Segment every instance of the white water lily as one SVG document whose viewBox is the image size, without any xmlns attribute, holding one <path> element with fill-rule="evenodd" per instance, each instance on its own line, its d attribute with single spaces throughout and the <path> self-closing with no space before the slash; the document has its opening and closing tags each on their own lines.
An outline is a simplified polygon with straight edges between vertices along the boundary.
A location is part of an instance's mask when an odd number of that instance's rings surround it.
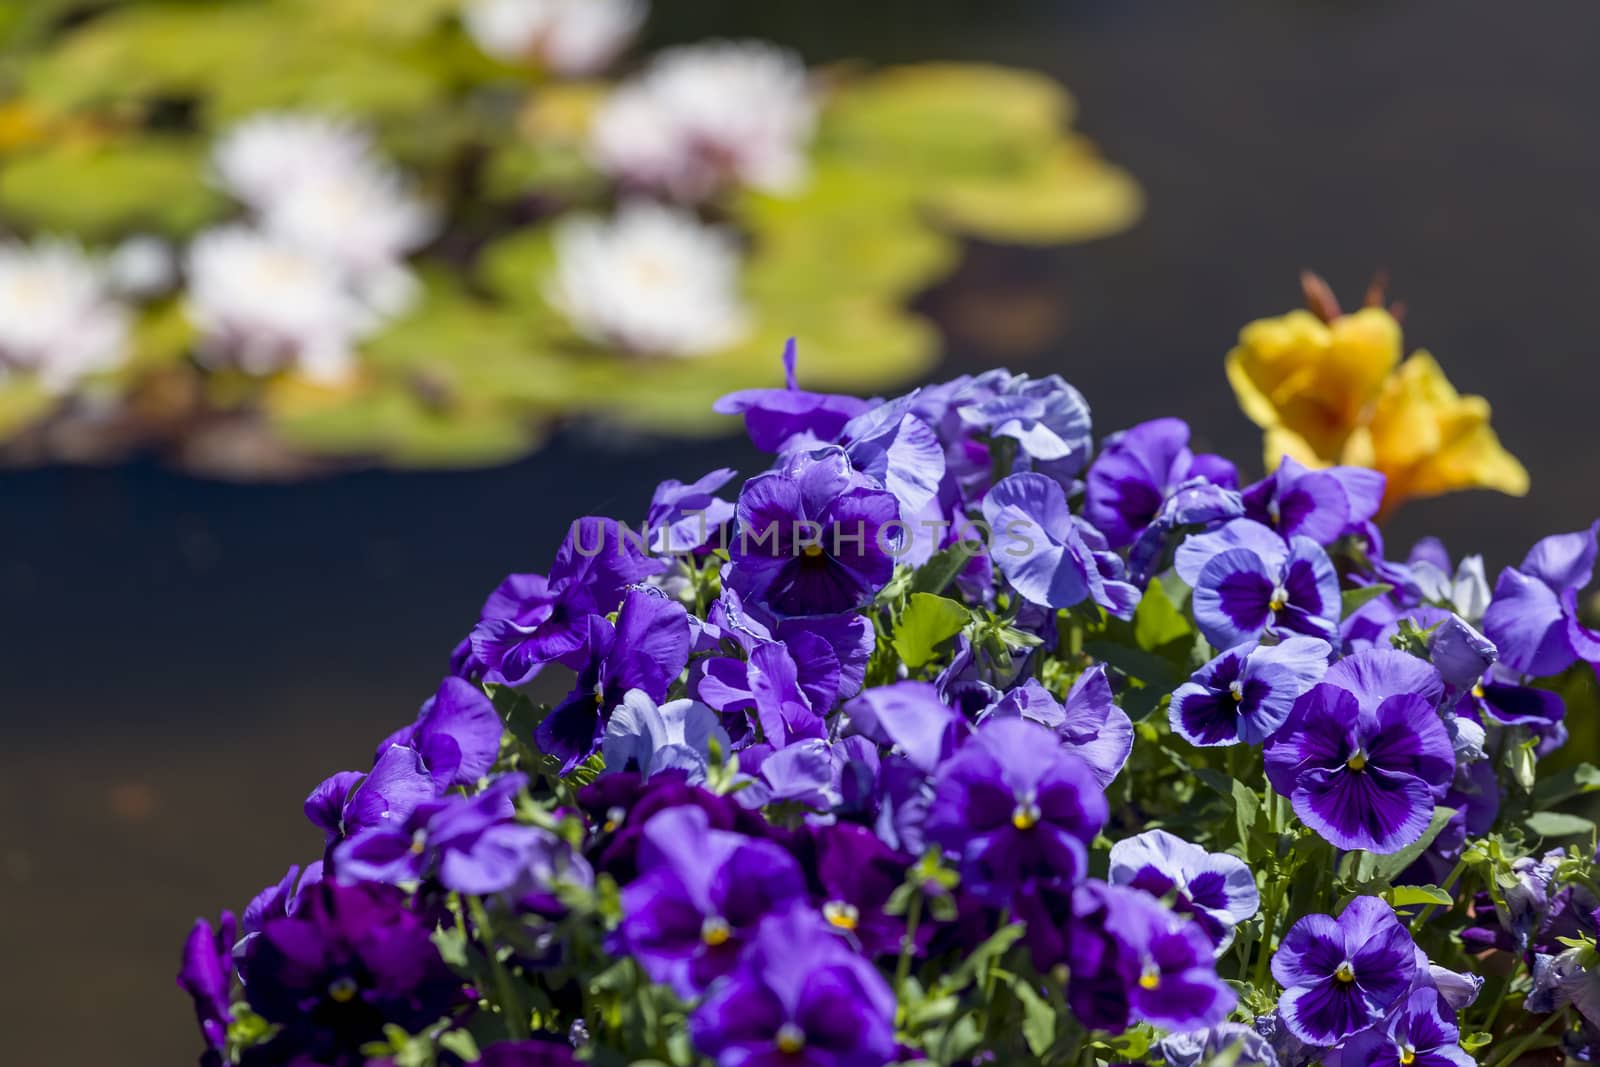
<svg viewBox="0 0 1600 1067">
<path fill-rule="evenodd" d="M 816 123 L 817 107 L 804 65 L 796 54 L 762 42 L 714 42 L 664 50 L 641 75 L 624 84 L 602 105 L 591 132 L 591 150 L 598 167 L 628 184 L 665 192 L 680 199 L 702 199 L 729 184 L 742 184 L 770 192 L 790 191 L 804 180 L 807 168 L 806 151 Z"/>
<path fill-rule="evenodd" d="M 557 269 L 547 291 L 552 302 L 567 314 L 582 335 L 600 345 L 614 345 L 636 353 L 688 357 L 715 351 L 736 342 L 747 329 L 748 318 L 739 296 L 740 257 L 732 234 L 702 223 L 691 214 L 652 203 L 638 202 L 624 205 L 614 219 L 578 218 L 561 223 L 556 232 Z"/>
<path fill-rule="evenodd" d="M 321 115 L 286 112 L 262 114 L 236 124 L 213 146 L 212 169 L 217 183 L 239 201 L 259 210 L 277 203 L 301 182 L 324 172 L 339 172 L 366 167 L 374 152 L 372 141 L 361 127 L 352 122 Z"/>
<path fill-rule="evenodd" d="M 116 367 L 127 358 L 130 327 L 130 310 L 113 296 L 103 267 L 76 245 L 60 241 L 43 241 L 31 246 L 18 243 L 0 244 L 0 380 L 13 373 L 33 375 L 49 392 L 65 392 L 86 375 Z"/>
<path fill-rule="evenodd" d="M 649 10 L 644 0 L 471 0 L 462 14 L 468 34 L 486 54 L 507 62 L 536 61 L 563 75 L 589 75 L 606 67 L 634 37 Z"/>
<path fill-rule="evenodd" d="M 294 368 L 310 379 L 332 383 L 348 378 L 355 368 L 354 346 L 382 321 L 352 287 L 344 273 L 333 263 L 288 240 L 241 226 L 227 226 L 204 233 L 194 241 L 188 253 L 188 314 L 200 332 L 199 357 L 208 364 L 234 367 L 256 375 Z"/>
</svg>

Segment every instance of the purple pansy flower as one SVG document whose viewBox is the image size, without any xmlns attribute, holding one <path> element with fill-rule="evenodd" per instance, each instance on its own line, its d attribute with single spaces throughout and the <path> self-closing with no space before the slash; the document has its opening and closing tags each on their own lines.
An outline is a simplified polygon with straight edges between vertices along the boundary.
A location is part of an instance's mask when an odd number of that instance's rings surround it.
<svg viewBox="0 0 1600 1067">
<path fill-rule="evenodd" d="M 1409 991 L 1417 968 L 1414 942 L 1389 905 L 1377 897 L 1361 896 L 1351 902 L 1337 920 L 1323 913 L 1304 916 L 1289 929 L 1272 960 L 1272 973 L 1285 991 L 1279 1001 L 1279 1013 L 1293 1034 L 1308 1045 L 1330 1047 L 1378 1022 Z"/>
<path fill-rule="evenodd" d="M 1017 719 L 995 719 L 986 723 L 937 771 L 935 793 L 923 827 L 928 839 L 959 857 L 964 886 L 978 896 L 999 905 L 1007 904 L 1023 885 L 1034 878 L 1072 883 L 1082 878 L 1087 864 L 1087 845 L 1107 819 L 1107 803 L 1092 769 L 1084 760 L 1061 747 L 1053 732 L 1035 723 Z"/>
<path fill-rule="evenodd" d="M 1232 942 L 1236 925 L 1256 914 L 1260 902 L 1254 876 L 1242 860 L 1227 854 L 1211 853 L 1164 830 L 1156 829 L 1116 842 L 1110 850 L 1108 881 L 1113 885 L 1123 885 L 1142 890 L 1159 899 L 1173 894 L 1173 909 L 1192 917 L 1220 953 Z"/>
<path fill-rule="evenodd" d="M 478 687 L 458 677 L 444 679 L 436 693 L 423 704 L 415 723 L 391 735 L 378 749 L 379 757 L 391 746 L 407 746 L 417 752 L 439 791 L 458 786 L 471 786 L 489 772 L 498 756 L 504 725 L 488 696 Z"/>
<path fill-rule="evenodd" d="M 1196 746 L 1223 746 L 1238 743 L 1263 744 L 1286 722 L 1298 698 L 1323 677 L 1332 650 L 1326 641 L 1308 637 L 1292 637 L 1279 644 L 1229 649 L 1206 664 L 1173 693 L 1168 714 L 1173 731 Z"/>
<path fill-rule="evenodd" d="M 775 470 L 748 480 L 737 503 L 739 529 L 731 549 L 728 578 L 745 602 L 755 601 L 784 616 L 823 615 L 853 610 L 865 604 L 892 577 L 898 541 L 893 524 L 899 523 L 899 505 L 895 497 L 852 469 L 844 451 L 836 446 L 789 454 Z"/>
<path fill-rule="evenodd" d="M 845 716 L 851 727 L 877 744 L 898 749 L 912 765 L 928 774 L 953 752 L 968 729 L 960 714 L 943 700 L 934 686 L 926 682 L 904 681 L 866 690 L 846 705 Z"/>
<path fill-rule="evenodd" d="M 265 888 L 252 899 L 240 917 L 240 939 L 234 947 L 235 958 L 242 956 L 267 923 L 275 919 L 293 916 L 298 912 L 301 902 L 312 887 L 322 881 L 325 864 L 320 860 L 307 865 L 303 870 L 297 865 L 292 865 L 277 884 Z"/>
<path fill-rule="evenodd" d="M 764 918 L 793 906 L 806 903 L 805 880 L 793 858 L 774 844 L 711 828 L 707 814 L 696 806 L 660 811 L 645 825 L 638 853 L 638 877 L 622 890 L 622 921 L 616 932 L 619 949 L 636 958 L 649 976 L 686 998 L 693 998 L 717 978 L 731 971 Z"/>
<path fill-rule="evenodd" d="M 722 396 L 712 407 L 718 414 L 743 415 L 748 435 L 758 449 L 774 453 L 784 451 L 795 441 L 824 443 L 836 441 L 847 421 L 868 410 L 870 402 L 851 396 L 815 393 L 799 389 L 796 376 L 797 347 L 793 337 L 786 344 L 782 359 L 787 387 L 743 390 Z"/>
<path fill-rule="evenodd" d="M 1266 774 L 1276 790 L 1291 798 L 1296 815 L 1336 847 L 1391 853 L 1418 839 L 1428 826 L 1436 801 L 1444 796 L 1454 776 L 1455 760 L 1452 742 L 1435 708 L 1444 688 L 1436 671 L 1425 661 L 1395 650 L 1371 649 L 1343 659 L 1329 668 L 1324 681 L 1303 695 L 1287 722 L 1265 749 Z"/>
<path fill-rule="evenodd" d="M 932 428 L 913 413 L 915 393 L 878 404 L 852 419 L 841 431 L 840 439 L 854 469 L 872 478 L 896 497 L 900 504 L 902 518 L 909 520 L 935 500 L 946 470 L 946 459 L 940 441 Z"/>
<path fill-rule="evenodd" d="M 840 766 L 828 741 L 822 738 L 809 738 L 795 741 L 780 748 L 765 744 L 751 746 L 739 752 L 740 772 L 750 775 L 753 781 L 733 795 L 734 799 L 746 807 L 759 808 L 773 803 L 786 802 L 826 813 L 840 803 Z"/>
<path fill-rule="evenodd" d="M 1458 1044 L 1460 1035 L 1455 1013 L 1434 988 L 1415 989 L 1403 1003 L 1378 1025 L 1349 1039 L 1340 1052 L 1339 1067 L 1474 1067 L 1477 1061 Z"/>
<path fill-rule="evenodd" d="M 1382 473 L 1364 468 L 1338 466 L 1312 471 L 1289 456 L 1284 456 L 1274 472 L 1242 493 L 1246 516 L 1277 531 L 1283 537 L 1303 536 L 1323 545 L 1330 544 L 1352 528 L 1372 519 L 1381 504 L 1386 481 Z"/>
<path fill-rule="evenodd" d="M 554 1040 L 530 1040 L 515 1042 L 500 1042 L 484 1048 L 476 1067 L 579 1067 L 582 1061 L 578 1060 L 570 1043 Z"/>
<path fill-rule="evenodd" d="M 1090 599 L 1118 617 L 1130 618 L 1139 597 L 1138 590 L 1122 580 L 1120 559 L 1103 550 L 1105 542 L 1091 526 L 1071 514 L 1061 484 L 1036 472 L 1010 475 L 995 485 L 983 499 L 983 512 L 993 534 L 992 558 L 1016 592 L 1030 603 L 1050 608 L 1068 608 Z"/>
<path fill-rule="evenodd" d="M 1593 579 L 1598 522 L 1587 530 L 1543 538 L 1531 549 L 1518 568 L 1506 568 L 1499 577 L 1483 619 L 1484 632 L 1500 650 L 1502 663 L 1529 676 L 1555 675 L 1580 659 L 1593 663 L 1600 662 L 1600 635 L 1582 625 L 1577 616 L 1577 593 Z"/>
<path fill-rule="evenodd" d="M 736 476 L 736 472 L 728 467 L 710 472 L 696 482 L 687 484 L 674 480 L 663 481 L 656 489 L 645 520 L 645 529 L 650 532 L 651 551 L 659 555 L 698 553 L 706 548 L 720 546 L 725 528 L 734 515 L 734 505 L 714 494 Z"/>
<path fill-rule="evenodd" d="M 1069 691 L 1065 703 L 1058 702 L 1037 680 L 1030 678 L 1002 695 L 980 715 L 980 723 L 991 719 L 1022 718 L 1036 722 L 1055 731 L 1064 747 L 1089 764 L 1102 790 L 1110 785 L 1127 761 L 1133 742 L 1133 725 L 1125 712 L 1116 706 L 1104 665 L 1097 664 L 1080 674 Z"/>
<path fill-rule="evenodd" d="M 1190 427 L 1178 418 L 1163 418 L 1141 423 L 1104 439 L 1101 451 L 1087 473 L 1083 516 L 1105 536 L 1111 548 L 1130 546 L 1148 526 L 1152 525 L 1172 491 L 1195 476 L 1227 489 L 1237 488 L 1237 474 L 1232 464 L 1215 455 L 1192 453 L 1189 448 Z"/>
<path fill-rule="evenodd" d="M 630 690 L 639 689 L 654 701 L 665 700 L 668 689 L 687 665 L 690 649 L 690 630 L 686 608 L 655 590 L 635 587 L 626 593 L 615 626 L 598 615 L 589 618 L 588 661 L 579 672 L 575 689 L 536 727 L 535 740 L 543 752 L 560 760 L 563 774 L 571 770 L 597 750 L 610 712 Z"/>
<path fill-rule="evenodd" d="M 690 1034 L 695 1047 L 714 1060 L 719 1067 L 881 1067 L 897 1058 L 894 1032 L 895 998 L 883 976 L 866 960 L 853 952 L 811 913 L 799 910 L 767 919 L 751 943 L 747 954 L 728 980 L 718 985 L 690 1019 Z"/>
<path fill-rule="evenodd" d="M 602 776 L 578 793 L 578 802 L 592 824 L 593 834 L 587 855 L 595 868 L 613 876 L 619 884 L 630 884 L 637 876 L 636 859 L 645 828 L 658 812 L 694 806 L 705 813 L 710 829 L 736 832 L 747 837 L 774 836 L 776 830 L 758 814 L 746 810 L 730 796 L 715 794 L 687 782 L 683 772 L 668 770 L 646 781 L 627 771 Z"/>
<path fill-rule="evenodd" d="M 1083 468 L 1092 447 L 1092 428 L 1089 407 L 1080 393 L 1056 374 L 1037 379 L 996 368 L 972 379 L 953 401 L 963 429 L 991 440 L 1004 439 L 1014 443 L 1017 470 L 1036 470 L 1063 484 L 1077 475 Z"/>
<path fill-rule="evenodd" d="M 1269 1041 L 1244 1023 L 1222 1022 L 1212 1027 L 1171 1034 L 1161 1039 L 1158 1048 L 1168 1067 L 1200 1067 L 1217 1062 L 1229 1062 L 1235 1067 L 1280 1067 L 1277 1055 Z"/>
<path fill-rule="evenodd" d="M 193 1000 L 197 1021 L 208 1050 L 209 1064 L 220 1064 L 219 1053 L 226 1049 L 228 1027 L 232 1020 L 231 1010 L 233 969 L 232 952 L 237 932 L 237 923 L 232 912 L 224 912 L 215 928 L 205 918 L 196 921 L 184 945 L 181 968 L 177 980 L 178 984 Z"/>
<path fill-rule="evenodd" d="M 432 925 L 407 908 L 403 894 L 391 887 L 373 884 L 345 885 L 324 880 L 309 891 L 298 915 L 269 921 L 242 964 L 241 975 L 250 1007 L 264 1019 L 283 1026 L 268 1046 L 290 1061 L 299 1052 L 315 1063 L 343 1062 L 364 1044 L 382 1039 L 386 1025 L 415 1033 L 438 1020 L 462 1000 L 461 983 L 442 961 L 431 937 Z"/>
<path fill-rule="evenodd" d="M 535 574 L 512 574 L 487 599 L 481 619 L 470 638 L 474 658 L 483 665 L 485 679 L 499 684 L 520 685 L 530 680 L 547 663 L 581 657 L 589 637 L 588 620 L 591 615 L 605 615 L 616 609 L 627 586 L 667 570 L 667 562 L 646 556 L 640 538 L 609 518 L 586 517 L 575 522 L 558 550 L 548 577 Z"/>
<path fill-rule="evenodd" d="M 681 770 L 692 785 L 704 782 L 710 757 L 710 747 L 714 742 L 725 757 L 731 750 L 731 743 L 715 712 L 703 704 L 687 699 L 658 704 L 641 690 L 630 690 L 612 714 L 606 730 L 602 748 L 606 773 L 637 771 L 644 779 L 667 770 Z"/>
<path fill-rule="evenodd" d="M 1215 972 L 1212 944 L 1198 925 L 1177 915 L 1145 892 L 1093 881 L 1078 887 L 1073 898 L 1074 919 L 1067 947 L 1069 972 L 1068 1000 L 1080 1023 L 1119 1034 L 1135 1022 L 1146 1022 L 1167 1030 L 1190 1030 L 1223 1022 L 1236 1003 L 1236 996 Z"/>
<path fill-rule="evenodd" d="M 1341 608 L 1338 575 L 1322 547 L 1307 537 L 1292 537 L 1287 544 L 1269 528 L 1247 519 L 1234 520 L 1214 532 L 1192 536 L 1177 550 L 1176 565 L 1180 576 L 1193 587 L 1193 611 L 1200 631 L 1217 648 L 1228 648 L 1261 638 L 1265 634 L 1286 635 L 1296 633 L 1333 642 L 1337 634 Z"/>
<path fill-rule="evenodd" d="M 891 956 L 899 952 L 906 929 L 905 918 L 887 913 L 888 901 L 904 881 L 911 857 L 887 846 L 872 830 L 853 824 L 839 823 L 809 828 L 809 838 L 815 857 L 816 898 L 824 920 L 870 957 Z M 931 929 L 921 929 L 918 936 L 924 940 L 931 934 Z"/>
<path fill-rule="evenodd" d="M 802 737 L 823 737 L 826 732 L 824 718 L 837 696 L 841 670 L 832 646 L 817 635 L 802 632 L 786 643 L 756 638 L 748 640 L 748 657 L 709 657 L 698 662 L 691 677 L 693 694 L 713 710 L 743 718 L 748 712 L 749 723 L 760 727 L 762 737 L 774 745 L 783 745 Z M 747 723 L 731 721 L 733 733 L 742 739 L 748 732 Z"/>
<path fill-rule="evenodd" d="M 439 791 L 418 751 L 406 745 L 395 744 L 379 753 L 370 773 L 342 772 L 323 781 L 306 800 L 304 810 L 309 820 L 323 830 L 328 847 L 369 827 L 402 824 L 420 804 L 433 800 Z"/>
</svg>

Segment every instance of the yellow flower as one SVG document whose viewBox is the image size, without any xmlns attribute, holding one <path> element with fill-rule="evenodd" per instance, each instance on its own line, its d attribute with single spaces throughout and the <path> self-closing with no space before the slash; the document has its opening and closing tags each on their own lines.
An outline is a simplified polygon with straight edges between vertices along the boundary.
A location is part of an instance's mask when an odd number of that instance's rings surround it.
<svg viewBox="0 0 1600 1067">
<path fill-rule="evenodd" d="M 1459 395 L 1430 354 L 1419 351 L 1401 363 L 1402 340 L 1399 322 L 1383 307 L 1371 306 L 1341 315 L 1319 281 L 1312 277 L 1306 291 L 1321 315 L 1302 310 L 1248 324 L 1227 359 L 1227 374 L 1243 411 L 1264 430 L 1265 466 L 1270 471 L 1287 455 L 1312 468 L 1337 464 L 1371 467 L 1388 478 L 1383 509 L 1387 514 L 1405 500 L 1471 488 L 1491 488 L 1517 497 L 1528 492 L 1528 472 L 1502 447 L 1490 424 L 1490 409 L 1483 397 Z"/>
</svg>

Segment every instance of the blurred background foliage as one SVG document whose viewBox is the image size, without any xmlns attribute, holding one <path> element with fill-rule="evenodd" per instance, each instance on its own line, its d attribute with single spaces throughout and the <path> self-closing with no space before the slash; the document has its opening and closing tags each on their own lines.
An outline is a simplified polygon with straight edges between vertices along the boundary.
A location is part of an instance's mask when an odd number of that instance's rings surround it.
<svg viewBox="0 0 1600 1067">
<path fill-rule="evenodd" d="M 735 228 L 744 251 L 741 295 L 753 322 L 737 343 L 691 358 L 650 358 L 588 341 L 546 297 L 555 222 L 575 211 L 608 211 L 619 191 L 587 155 L 588 120 L 615 84 L 492 59 L 462 30 L 458 0 L 121 0 L 34 0 L 0 7 L 0 230 L 25 239 L 66 235 L 100 251 L 132 237 L 155 235 L 175 246 L 238 213 L 209 177 L 212 143 L 238 121 L 267 112 L 304 111 L 360 120 L 442 216 L 442 229 L 408 264 L 420 279 L 420 299 L 361 347 L 358 373 L 332 386 L 285 372 L 263 377 L 206 369 L 194 359 L 195 332 L 178 293 L 141 307 L 127 362 L 62 396 L 17 373 L 0 381 L 0 434 L 12 461 L 109 458 L 133 449 L 154 449 L 193 469 L 232 476 L 282 475 L 355 462 L 444 468 L 499 463 L 534 449 L 557 424 L 578 416 L 648 433 L 701 434 L 727 430 L 709 402 L 729 390 L 781 382 L 777 356 L 788 335 L 801 339 L 801 378 L 808 387 L 870 394 L 919 377 L 937 357 L 939 337 L 909 302 L 957 267 L 965 237 L 1022 245 L 1085 241 L 1128 227 L 1141 211 L 1138 185 L 1071 130 L 1075 103 L 1061 86 L 1043 75 L 985 65 L 928 64 L 871 69 L 846 63 L 813 72 L 821 103 L 805 182 L 782 194 L 737 187 L 698 207 L 702 217 Z M 645 57 L 625 56 L 624 73 Z"/>
</svg>

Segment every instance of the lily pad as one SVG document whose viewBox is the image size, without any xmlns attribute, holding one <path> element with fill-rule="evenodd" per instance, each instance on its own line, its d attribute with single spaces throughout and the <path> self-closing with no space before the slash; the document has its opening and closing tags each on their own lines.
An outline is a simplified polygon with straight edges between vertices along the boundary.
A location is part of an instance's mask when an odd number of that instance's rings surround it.
<svg viewBox="0 0 1600 1067">
<path fill-rule="evenodd" d="M 60 143 L 6 160 L 0 168 L 0 212 L 39 230 L 68 233 L 95 241 L 137 231 L 155 231 L 176 236 L 192 233 L 228 210 L 220 195 L 206 183 L 202 151 L 184 139 L 150 139 L 103 143 Z"/>
</svg>

